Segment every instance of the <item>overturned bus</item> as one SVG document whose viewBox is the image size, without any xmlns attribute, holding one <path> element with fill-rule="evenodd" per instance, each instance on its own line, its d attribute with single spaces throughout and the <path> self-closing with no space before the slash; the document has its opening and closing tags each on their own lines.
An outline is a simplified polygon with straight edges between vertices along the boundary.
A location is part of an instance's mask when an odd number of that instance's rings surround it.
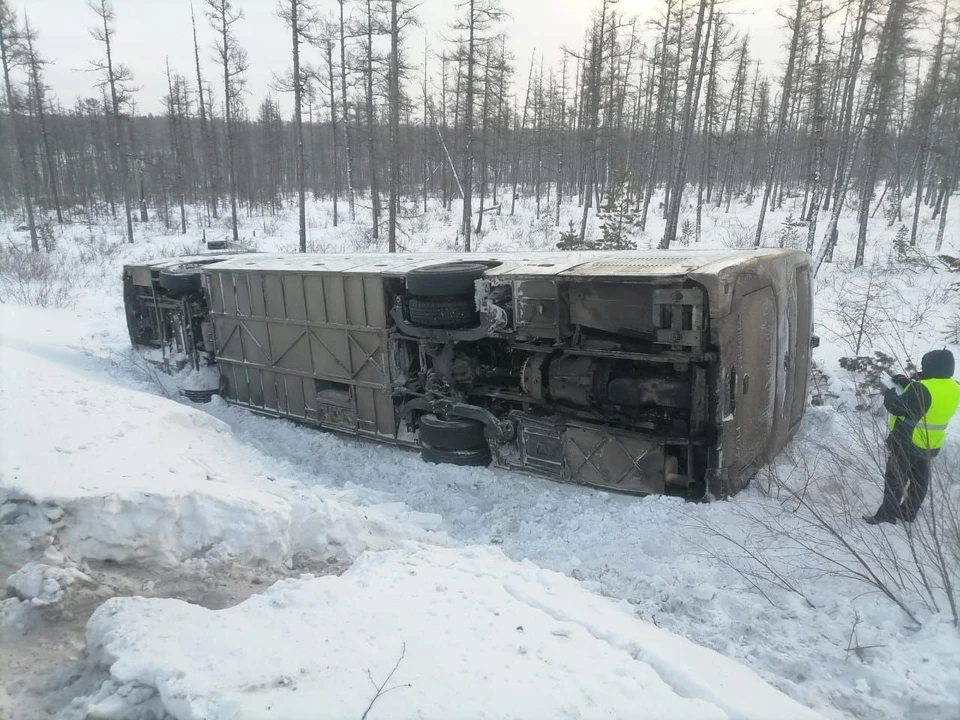
<svg viewBox="0 0 960 720">
<path fill-rule="evenodd" d="M 735 493 L 792 438 L 804 413 L 813 344 L 810 258 L 800 251 L 766 251 L 676 251 L 608 253 L 343 255 L 247 254 L 200 255 L 127 266 L 124 270 L 125 307 L 131 342 L 161 363 L 181 369 L 189 363 L 216 379 L 213 387 L 192 391 L 194 400 L 217 391 L 226 401 L 261 413 L 416 450 L 429 462 L 495 466 L 579 484 L 637 494 L 669 493 L 692 498 L 719 498 Z"/>
</svg>

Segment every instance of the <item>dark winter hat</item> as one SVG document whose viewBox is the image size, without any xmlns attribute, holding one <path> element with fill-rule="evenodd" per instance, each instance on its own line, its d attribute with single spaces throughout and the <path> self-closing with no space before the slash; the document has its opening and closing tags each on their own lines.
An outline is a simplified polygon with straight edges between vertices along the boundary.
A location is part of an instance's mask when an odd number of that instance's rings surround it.
<svg viewBox="0 0 960 720">
<path fill-rule="evenodd" d="M 922 375 L 924 379 L 937 378 L 952 378 L 955 371 L 955 359 L 951 351 L 944 349 L 931 351 L 925 354 L 922 359 Z"/>
</svg>

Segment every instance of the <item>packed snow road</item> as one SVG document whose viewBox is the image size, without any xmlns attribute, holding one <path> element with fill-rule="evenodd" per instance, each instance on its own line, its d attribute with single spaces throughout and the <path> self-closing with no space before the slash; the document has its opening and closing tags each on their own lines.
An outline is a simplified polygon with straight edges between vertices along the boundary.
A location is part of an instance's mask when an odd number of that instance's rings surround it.
<svg viewBox="0 0 960 720">
<path fill-rule="evenodd" d="M 16 619 L 11 602 L 54 605 L 86 582 L 84 569 L 61 557 L 195 569 L 198 583 L 207 582 L 231 560 L 318 571 L 311 563 L 330 554 L 338 570 L 371 549 L 398 548 L 379 561 L 364 555 L 337 586 L 333 579 L 292 579 L 227 611 L 209 611 L 168 600 L 112 600 L 93 616 L 85 638 L 91 661 L 111 674 L 101 685 L 89 680 L 64 717 L 131 717 L 131 707 L 195 718 L 246 706 L 238 698 L 256 696 L 253 708 L 288 702 L 300 684 L 266 667 L 221 664 L 250 647 L 232 644 L 253 621 L 276 609 L 279 631 L 264 657 L 281 657 L 331 642 L 348 646 L 372 596 L 385 606 L 412 598 L 392 615 L 394 624 L 442 628 L 431 643 L 459 642 L 455 629 L 483 597 L 488 611 L 534 615 L 513 627 L 538 627 L 534 640 L 516 642 L 495 636 L 497 621 L 475 627 L 473 653 L 489 652 L 494 666 L 514 657 L 519 643 L 542 658 L 556 657 L 563 638 L 573 634 L 585 659 L 530 669 L 531 693 L 558 693 L 542 717 L 632 717 L 629 703 L 651 692 L 663 701 L 654 717 L 803 717 L 806 711 L 777 694 L 764 706 L 768 686 L 713 653 L 696 663 L 697 646 L 670 646 L 647 622 L 742 662 L 778 690 L 825 716 L 942 718 L 960 713 L 957 638 L 935 621 L 912 633 L 890 604 L 834 577 L 817 584 L 808 604 L 797 595 L 770 587 L 764 600 L 715 551 L 721 540 L 704 526 L 720 527 L 736 539 L 757 531 L 737 508 L 773 503 L 754 490 L 730 502 L 696 506 L 674 499 L 624 497 L 507 473 L 424 464 L 412 453 L 350 440 L 250 414 L 216 400 L 206 407 L 178 402 L 173 379 L 144 375 L 144 367 L 127 345 L 118 306 L 110 303 L 70 312 L 3 308 L 3 486 L 7 527 L 29 530 L 5 565 L 11 573 L 16 560 L 33 560 L 6 611 Z M 371 650 L 350 662 L 351 678 L 370 670 L 377 688 L 398 658 L 397 637 L 385 631 L 365 639 Z M 382 706 L 383 716 L 402 716 L 397 709 L 450 713 L 449 699 L 419 694 L 392 691 Z M 437 681 L 450 657 L 412 651 L 405 670 Z M 315 627 L 309 619 L 329 613 L 330 598 L 338 599 L 348 633 Z M 809 416 L 806 434 L 835 434 L 837 417 L 824 409 Z M 649 681 L 611 691 L 609 673 L 651 673 Z M 506 558 L 486 548 L 445 556 L 435 545 L 499 545 Z M 509 562 L 523 559 L 582 581 L 580 586 Z M 331 710 L 358 716 L 373 694 L 369 692 Z M 426 574 L 432 592 L 400 582 L 404 572 Z M 740 679 L 718 690 L 703 667 Z M 586 593 L 584 588 L 631 605 L 631 613 Z M 582 677 L 587 694 L 558 692 Z M 415 611 L 430 603 L 438 603 L 441 620 Z M 851 629 L 856 625 L 858 645 L 870 650 L 851 652 Z M 576 618 L 574 608 L 590 605 L 590 619 Z M 370 623 L 387 623 L 370 607 Z M 752 704 L 736 705 L 735 696 L 752 697 Z M 402 548 L 412 539 L 429 545 Z M 467 676 L 461 686 L 477 693 Z M 644 641 L 624 639 L 645 632 Z"/>
</svg>

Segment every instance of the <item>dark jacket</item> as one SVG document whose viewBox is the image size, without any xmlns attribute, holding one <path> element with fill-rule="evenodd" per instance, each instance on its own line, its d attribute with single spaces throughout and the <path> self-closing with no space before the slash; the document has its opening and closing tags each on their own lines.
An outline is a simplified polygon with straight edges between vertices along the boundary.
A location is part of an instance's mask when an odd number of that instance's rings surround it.
<svg viewBox="0 0 960 720">
<path fill-rule="evenodd" d="M 884 396 L 884 407 L 892 415 L 906 419 L 906 422 L 897 421 L 886 442 L 890 448 L 902 453 L 911 452 L 923 452 L 929 457 L 935 457 L 940 450 L 922 451 L 913 444 L 912 437 L 914 425 L 929 411 L 932 401 L 930 392 L 917 380 L 939 378 L 952 378 L 955 371 L 955 359 L 949 350 L 937 350 L 926 353 L 922 360 L 922 371 L 920 377 L 908 385 L 902 394 L 898 394 L 896 389 L 887 390 Z"/>
</svg>

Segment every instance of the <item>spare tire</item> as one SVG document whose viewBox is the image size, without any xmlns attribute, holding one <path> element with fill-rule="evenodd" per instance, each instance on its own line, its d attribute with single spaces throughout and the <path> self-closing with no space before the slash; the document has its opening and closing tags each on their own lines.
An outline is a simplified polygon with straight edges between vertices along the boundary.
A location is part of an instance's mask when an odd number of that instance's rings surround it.
<svg viewBox="0 0 960 720">
<path fill-rule="evenodd" d="M 475 306 L 475 302 L 473 296 L 437 298 L 414 297 L 409 300 L 408 309 L 409 320 L 415 325 L 432 328 L 443 328 L 476 327 L 479 323 L 479 314 Z"/>
<path fill-rule="evenodd" d="M 479 279 L 488 268 L 485 264 L 468 262 L 453 262 L 416 269 L 409 271 L 406 276 L 406 286 L 409 293 L 416 296 L 425 297 L 434 297 L 464 295 L 468 295 L 472 298 L 475 291 L 475 281 Z"/>
<path fill-rule="evenodd" d="M 176 294 L 189 294 L 201 291 L 201 272 L 193 268 L 179 268 L 177 269 L 170 269 L 160 270 L 158 280 L 161 287 L 171 293 Z"/>
<path fill-rule="evenodd" d="M 420 417 L 419 428 L 420 442 L 435 449 L 456 451 L 481 449 L 487 447 L 484 431 L 486 426 L 480 421 L 459 417 L 441 418 L 433 414 L 426 414 Z"/>
<path fill-rule="evenodd" d="M 425 462 L 437 464 L 443 463 L 464 466 L 486 467 L 491 463 L 492 457 L 488 447 L 471 450 L 456 451 L 452 450 L 443 450 L 421 445 L 421 457 Z"/>
</svg>

